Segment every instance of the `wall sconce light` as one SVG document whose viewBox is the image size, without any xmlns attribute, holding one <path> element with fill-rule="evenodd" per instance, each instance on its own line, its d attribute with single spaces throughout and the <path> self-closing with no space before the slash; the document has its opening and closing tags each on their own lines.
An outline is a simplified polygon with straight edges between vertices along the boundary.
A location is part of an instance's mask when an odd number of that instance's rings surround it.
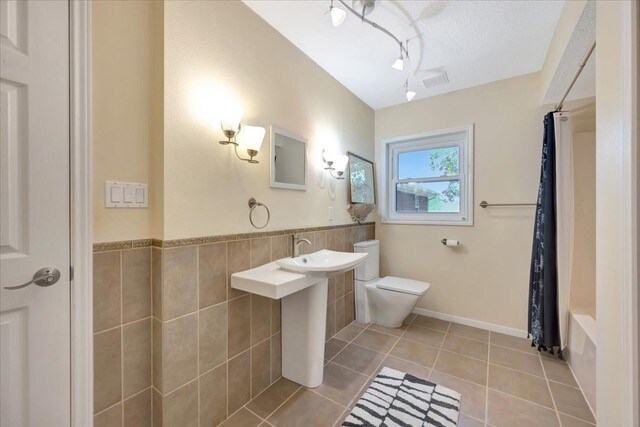
<svg viewBox="0 0 640 427">
<path fill-rule="evenodd" d="M 260 163 L 253 158 L 258 154 L 262 144 L 266 130 L 261 127 L 247 125 L 243 127 L 241 124 L 242 109 L 239 107 L 227 109 L 221 121 L 221 128 L 227 140 L 218 142 L 223 145 L 233 145 L 236 156 L 241 160 L 253 164 Z M 245 149 L 250 158 L 243 158 L 238 153 L 238 147 Z"/>
<path fill-rule="evenodd" d="M 230 108 L 225 111 L 225 115 L 221 118 L 221 128 L 224 134 L 228 141 L 219 141 L 220 144 L 225 145 L 231 144 L 236 145 L 238 144 L 235 141 L 236 136 L 241 128 L 241 124 L 242 110 L 240 107 Z"/>
<path fill-rule="evenodd" d="M 265 128 L 256 126 L 249 126 L 247 125 L 243 127 L 242 131 L 238 133 L 238 142 L 233 146 L 237 157 L 241 160 L 254 164 L 259 163 L 259 162 L 253 158 L 258 154 L 260 149 L 266 132 Z M 243 158 L 237 153 L 238 146 L 245 149 L 250 157 L 248 158 Z"/>
<path fill-rule="evenodd" d="M 323 149 L 322 156 L 323 161 L 326 165 L 324 169 L 327 170 L 332 177 L 339 180 L 345 179 L 344 174 L 348 161 L 348 156 L 344 155 L 335 155 Z"/>
</svg>

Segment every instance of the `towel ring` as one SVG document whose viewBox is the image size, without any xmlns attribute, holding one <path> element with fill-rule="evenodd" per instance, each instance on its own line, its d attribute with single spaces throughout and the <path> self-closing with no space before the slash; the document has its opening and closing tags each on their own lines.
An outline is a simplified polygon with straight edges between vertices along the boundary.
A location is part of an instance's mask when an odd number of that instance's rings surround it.
<svg viewBox="0 0 640 427">
<path fill-rule="evenodd" d="M 269 223 L 270 219 L 270 212 L 268 207 L 262 203 L 256 201 L 255 198 L 250 198 L 248 202 L 248 206 L 250 207 L 249 219 L 252 226 L 257 229 L 262 229 L 266 227 Z M 259 206 L 261 206 L 265 208 L 267 213 L 267 219 L 266 223 L 262 226 L 256 226 L 254 222 L 253 223 L 252 215 L 254 211 L 254 209 Z"/>
</svg>

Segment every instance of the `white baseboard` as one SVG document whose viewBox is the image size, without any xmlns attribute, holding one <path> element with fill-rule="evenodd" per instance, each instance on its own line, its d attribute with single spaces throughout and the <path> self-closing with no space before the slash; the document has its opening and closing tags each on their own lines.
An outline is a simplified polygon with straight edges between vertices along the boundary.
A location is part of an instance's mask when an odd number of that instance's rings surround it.
<svg viewBox="0 0 640 427">
<path fill-rule="evenodd" d="M 413 311 L 413 313 L 453 322 L 483 329 L 504 334 L 522 338 L 527 338 L 527 333 L 526 331 L 476 320 L 437 312 L 417 307 Z"/>
</svg>

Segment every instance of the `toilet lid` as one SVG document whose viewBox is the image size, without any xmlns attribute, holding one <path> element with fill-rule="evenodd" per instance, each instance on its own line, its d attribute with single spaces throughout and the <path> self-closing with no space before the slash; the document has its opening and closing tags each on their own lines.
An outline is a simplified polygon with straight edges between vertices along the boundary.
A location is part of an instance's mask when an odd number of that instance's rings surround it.
<svg viewBox="0 0 640 427">
<path fill-rule="evenodd" d="M 379 280 L 376 286 L 379 288 L 404 293 L 418 295 L 422 295 L 429 289 L 430 285 L 429 283 L 409 279 L 387 276 Z"/>
</svg>

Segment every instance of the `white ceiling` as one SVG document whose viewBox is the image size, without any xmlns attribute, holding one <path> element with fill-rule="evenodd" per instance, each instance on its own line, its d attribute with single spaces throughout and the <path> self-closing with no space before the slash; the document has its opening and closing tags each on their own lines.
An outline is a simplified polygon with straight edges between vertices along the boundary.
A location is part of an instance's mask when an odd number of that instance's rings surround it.
<svg viewBox="0 0 640 427">
<path fill-rule="evenodd" d="M 375 10 L 366 17 L 386 28 L 402 40 L 412 38 L 409 45 L 412 72 L 395 70 L 390 67 L 399 54 L 399 47 L 390 37 L 362 22 L 350 12 L 341 27 L 334 28 L 328 13 L 330 0 L 243 0 L 248 6 L 367 104 L 375 109 L 406 102 L 403 86 L 408 76 L 411 89 L 417 92 L 418 99 L 466 88 L 541 70 L 559 17 L 565 0 L 535 1 L 436 1 L 412 0 L 377 0 Z M 442 66 L 447 70 L 450 83 L 426 90 L 418 78 L 419 71 Z"/>
</svg>

